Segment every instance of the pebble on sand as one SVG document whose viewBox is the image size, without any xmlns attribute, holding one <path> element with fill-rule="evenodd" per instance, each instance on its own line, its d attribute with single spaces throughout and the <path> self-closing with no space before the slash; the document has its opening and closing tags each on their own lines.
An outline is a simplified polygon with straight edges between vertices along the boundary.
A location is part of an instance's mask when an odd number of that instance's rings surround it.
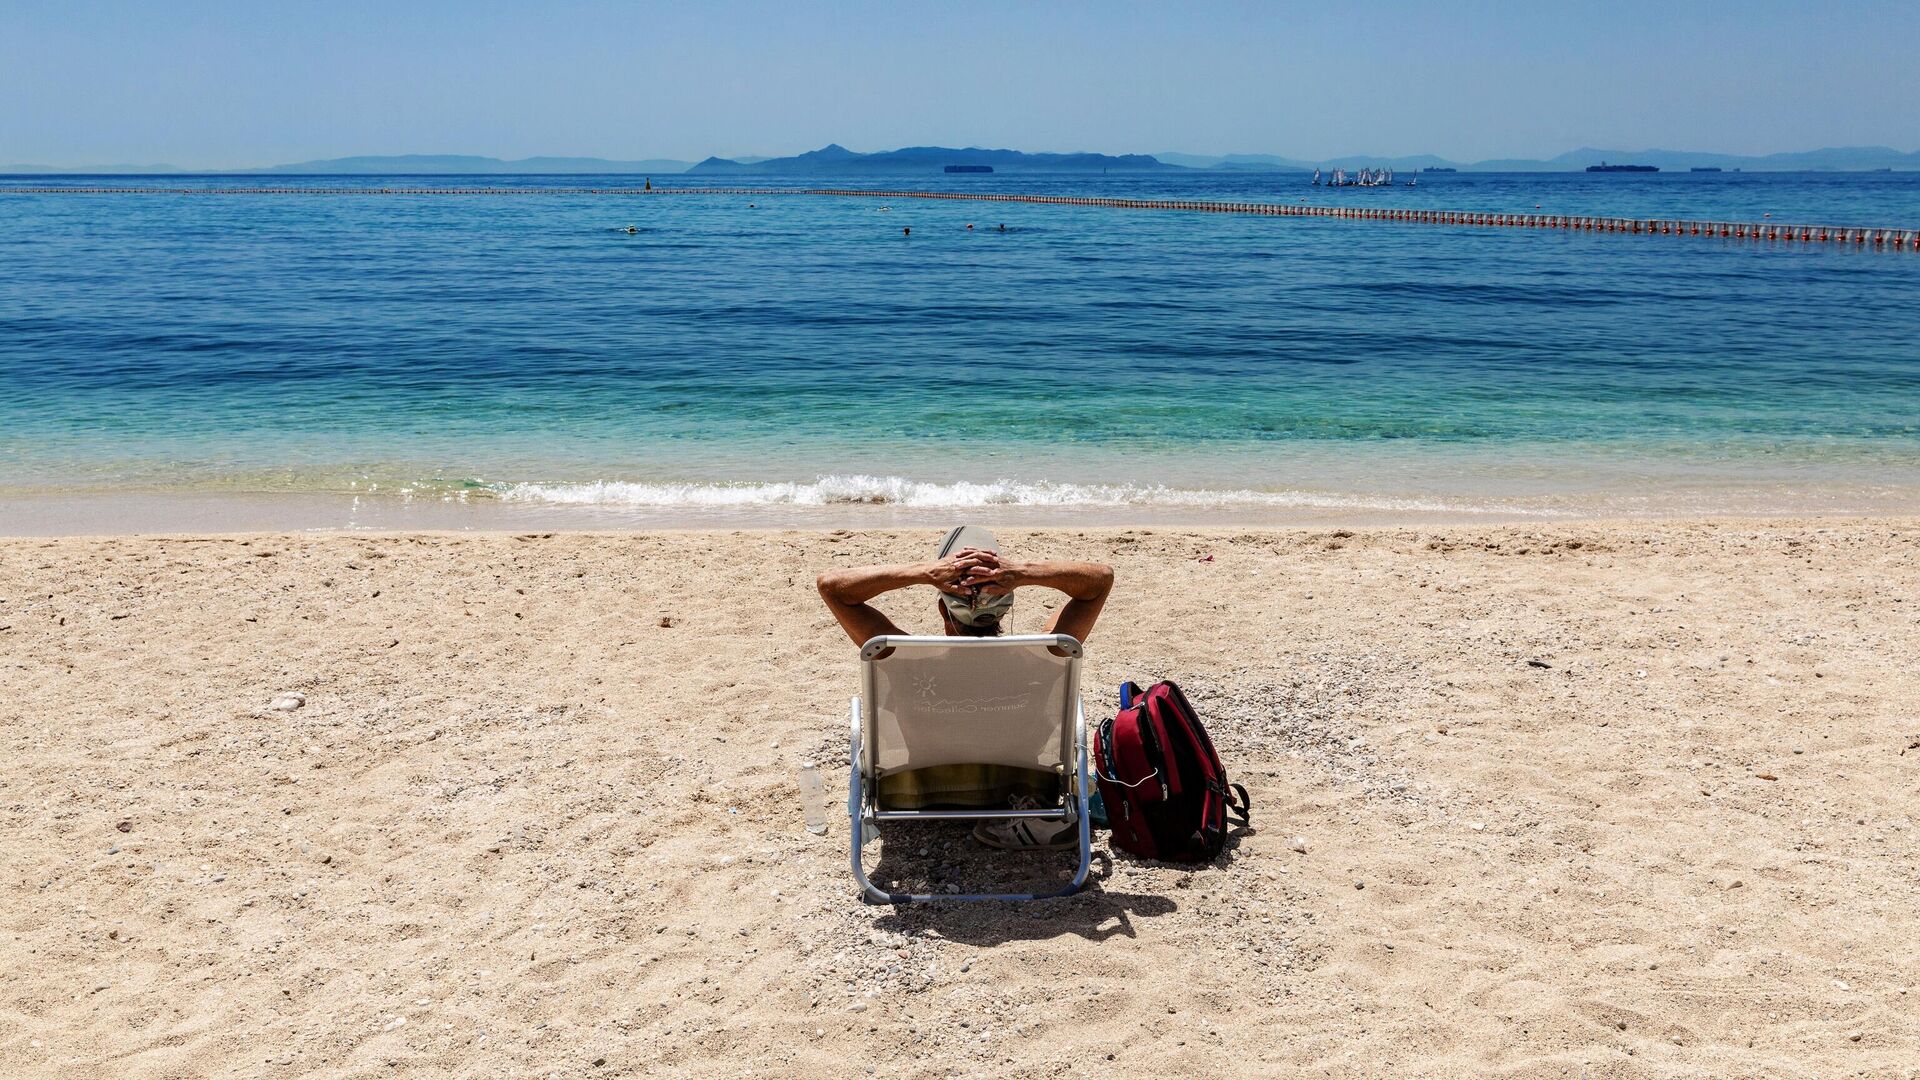
<svg viewBox="0 0 1920 1080">
<path fill-rule="evenodd" d="M 1303 836 L 1293 836 L 1288 842 L 1288 846 L 1292 851 L 1303 854 L 1307 853 L 1308 849 L 1307 839 Z"/>
<path fill-rule="evenodd" d="M 270 709 L 276 711 L 290 712 L 303 707 L 306 702 L 304 695 L 292 692 L 280 694 L 274 697 L 269 704 Z"/>
</svg>

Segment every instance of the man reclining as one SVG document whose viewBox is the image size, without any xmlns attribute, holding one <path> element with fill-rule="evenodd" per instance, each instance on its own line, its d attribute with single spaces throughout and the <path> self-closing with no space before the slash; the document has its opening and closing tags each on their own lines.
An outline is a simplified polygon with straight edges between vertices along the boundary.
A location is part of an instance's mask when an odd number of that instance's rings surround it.
<svg viewBox="0 0 1920 1080">
<path fill-rule="evenodd" d="M 821 573 L 816 582 L 823 600 L 857 647 L 876 636 L 908 633 L 869 602 L 887 593 L 927 585 L 938 591 L 937 605 L 945 636 L 998 636 L 1003 632 L 1017 589 L 1032 586 L 1052 588 L 1069 598 L 1049 619 L 1043 632 L 1066 634 L 1084 642 L 1101 612 L 1113 584 L 1113 568 L 1104 564 L 1062 561 L 1023 561 L 1001 554 L 991 532 L 973 525 L 951 529 L 933 561 L 849 568 Z M 1075 830 L 1063 821 L 1025 818 L 983 823 L 974 833 L 982 843 L 1001 848 L 1048 848 L 1072 846 Z M 959 777 L 918 778 L 935 786 L 991 786 L 993 777 Z M 1014 810 L 1038 805 L 1032 793 L 1020 793 L 1009 799 Z M 915 778 L 908 775 L 887 779 L 913 783 Z"/>
</svg>

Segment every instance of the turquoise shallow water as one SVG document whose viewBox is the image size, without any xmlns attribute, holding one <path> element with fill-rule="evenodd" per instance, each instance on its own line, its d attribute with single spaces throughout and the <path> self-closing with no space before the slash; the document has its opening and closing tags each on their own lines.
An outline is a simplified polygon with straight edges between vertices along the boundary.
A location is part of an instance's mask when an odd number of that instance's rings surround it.
<svg viewBox="0 0 1920 1080">
<path fill-rule="evenodd" d="M 1063 207 L 775 196 L 625 197 L 107 196 L 3 194 L 0 208 L 0 495 L 17 500 L 85 495 L 274 493 L 463 500 L 607 522 L 609 513 L 777 522 L 795 508 L 1005 508 L 1182 510 L 1226 520 L 1307 508 L 1454 513 L 1907 511 L 1920 504 L 1920 255 L 1821 247 Z M 1154 177 L 945 177 L 883 184 L 1033 192 L 1676 216 L 1892 226 L 1920 226 L 1920 174 L 1436 175 L 1416 189 L 1318 192 L 1291 175 Z M 460 178 L 459 185 L 629 185 L 631 178 Z M 424 186 L 447 181 L 397 177 L 299 181 L 333 186 Z M 232 186 L 249 180 L 111 179 L 112 184 Z"/>
</svg>

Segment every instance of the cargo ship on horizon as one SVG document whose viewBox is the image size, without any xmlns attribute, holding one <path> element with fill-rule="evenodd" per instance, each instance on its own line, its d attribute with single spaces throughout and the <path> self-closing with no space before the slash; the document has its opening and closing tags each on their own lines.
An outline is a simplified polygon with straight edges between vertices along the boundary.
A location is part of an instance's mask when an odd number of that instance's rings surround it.
<svg viewBox="0 0 1920 1080">
<path fill-rule="evenodd" d="M 1646 172 L 1660 172 L 1659 167 L 1648 165 L 1616 165 L 1603 162 L 1597 165 L 1588 166 L 1585 171 L 1591 173 L 1631 172 L 1635 173 Z"/>
</svg>

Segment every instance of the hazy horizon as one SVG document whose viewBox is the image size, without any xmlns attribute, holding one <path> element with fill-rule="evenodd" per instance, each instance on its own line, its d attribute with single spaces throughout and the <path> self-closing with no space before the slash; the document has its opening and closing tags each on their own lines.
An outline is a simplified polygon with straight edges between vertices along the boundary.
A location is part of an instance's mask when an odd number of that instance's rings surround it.
<svg viewBox="0 0 1920 1080">
<path fill-rule="evenodd" d="M 145 167 L 183 173 L 210 173 L 280 171 L 294 165 L 400 158 L 459 159 L 515 164 L 527 161 L 602 161 L 616 165 L 644 165 L 660 168 L 673 165 L 694 166 L 714 155 L 677 159 L 652 155 L 630 158 L 596 154 L 536 154 L 519 157 L 460 152 L 408 152 L 373 154 L 346 154 L 331 158 L 286 162 L 265 162 L 234 166 L 193 168 L 170 162 L 84 162 L 0 161 L 0 175 L 10 168 L 57 169 L 79 175 L 95 169 L 116 172 Z M 1175 149 L 1164 149 L 1154 153 L 1161 160 L 1174 165 L 1170 158 L 1277 158 L 1301 163 L 1286 168 L 1298 168 L 1310 162 L 1335 163 L 1369 157 L 1384 161 L 1430 157 L 1461 166 L 1478 166 L 1484 162 L 1455 159 L 1423 151 L 1329 155 L 1315 159 L 1275 150 L 1234 151 L 1223 154 L 1197 154 Z M 1680 147 L 1613 148 L 1576 147 L 1542 158 L 1499 157 L 1482 161 L 1523 164 L 1548 164 L 1572 155 L 1617 154 L 1616 161 L 1624 161 L 1633 155 L 1707 157 L 1734 156 Z M 1115 152 L 1083 147 L 1066 150 L 989 146 L 966 149 L 1012 150 L 1029 153 L 1085 153 L 1114 155 L 1136 151 Z M 1788 154 L 1811 154 L 1863 149 L 1858 147 L 1810 147 L 1778 152 Z M 865 149 L 845 147 L 862 154 L 894 151 L 896 147 Z M 1845 171 L 1843 166 L 1810 166 L 1816 171 Z M 749 161 L 766 160 L 774 155 L 742 155 L 738 157 Z M 1888 147 L 1901 155 L 1920 155 L 1920 151 Z M 938 145 L 922 141 L 910 145 L 929 148 Z"/>
<path fill-rule="evenodd" d="M 326 7 L 266 8 L 220 0 L 186 0 L 159 8 L 130 3 L 14 11 L 0 51 L 0 90 L 15 107 L 0 113 L 0 164 L 91 166 L 162 163 L 189 170 L 250 168 L 347 156 L 413 154 L 687 160 L 797 154 L 835 141 L 862 151 L 915 145 L 990 146 L 1049 152 L 1268 154 L 1303 160 L 1429 154 L 1456 161 L 1546 159 L 1581 147 L 1659 148 L 1746 156 L 1850 146 L 1920 147 L 1920 77 L 1906 44 L 1920 39 L 1920 7 L 1893 3 L 1601 4 L 1551 9 L 1488 1 L 1444 14 L 1386 0 L 1367 6 L 1219 4 L 1176 10 L 992 3 L 957 9 L 904 11 L 873 2 L 814 8 L 739 3 L 642 9 L 596 0 L 525 10 L 496 5 L 335 3 Z"/>
</svg>

